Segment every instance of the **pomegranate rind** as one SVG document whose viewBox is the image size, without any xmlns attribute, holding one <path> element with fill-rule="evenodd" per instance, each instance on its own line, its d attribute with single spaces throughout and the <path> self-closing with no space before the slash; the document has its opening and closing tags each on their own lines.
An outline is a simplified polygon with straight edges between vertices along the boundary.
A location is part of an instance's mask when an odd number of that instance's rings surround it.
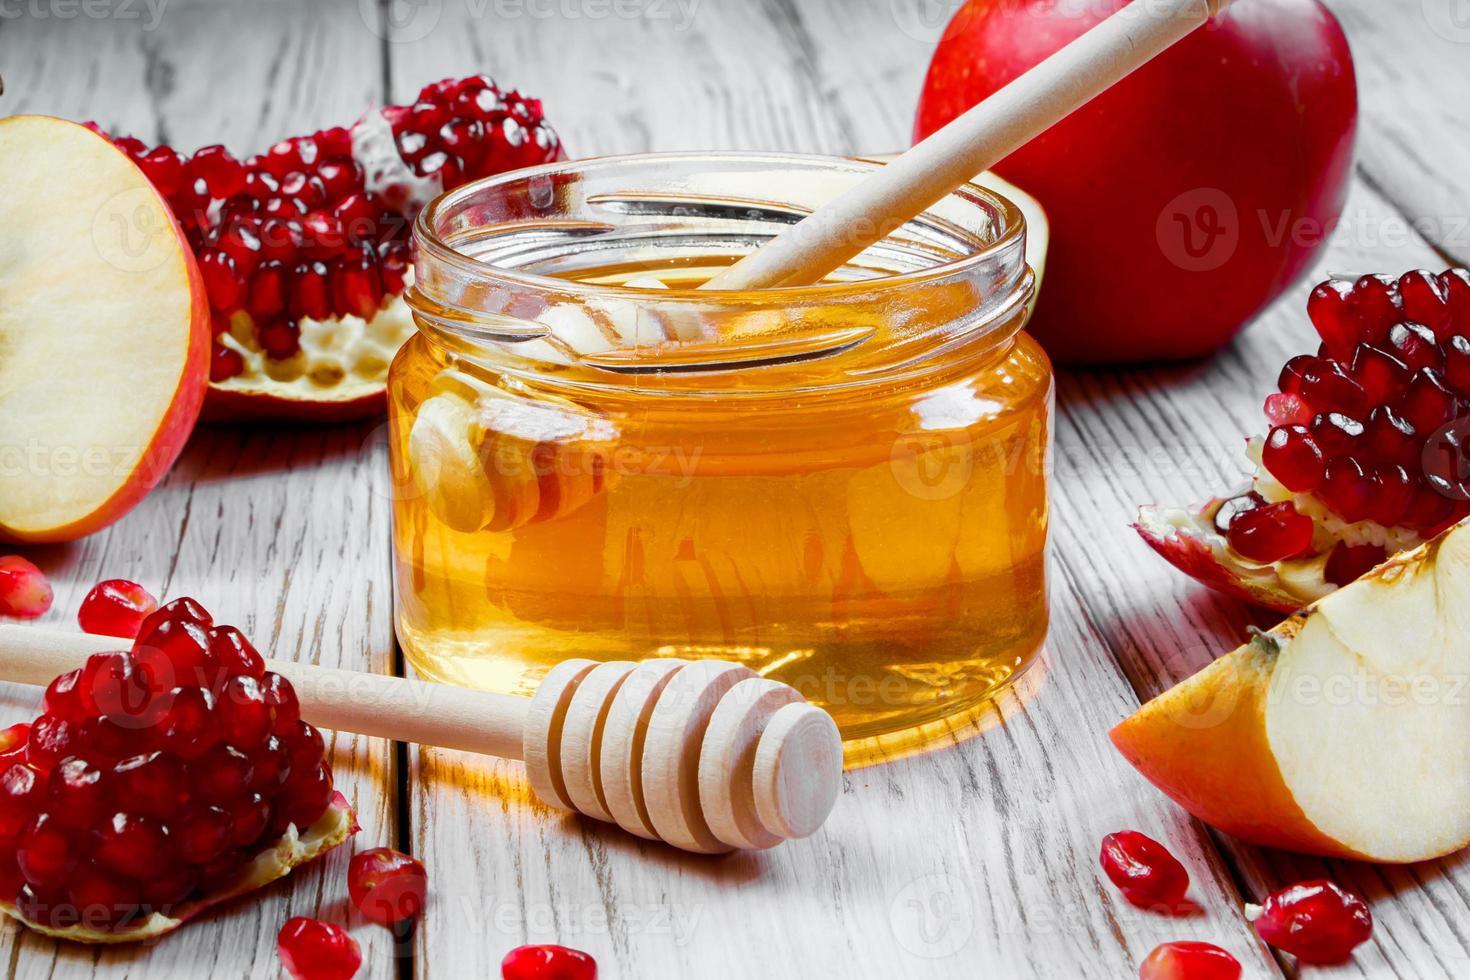
<svg viewBox="0 0 1470 980">
<path fill-rule="evenodd" d="M 1142 507 L 1133 527 L 1156 552 L 1180 570 L 1209 587 L 1233 597 L 1285 613 L 1293 612 L 1328 594 L 1336 588 L 1324 577 L 1328 554 L 1263 564 L 1245 559 L 1230 548 L 1226 538 L 1215 528 L 1215 517 L 1221 507 L 1235 496 L 1213 499 L 1193 510 L 1174 507 Z"/>
<path fill-rule="evenodd" d="M 12 902 L 0 901 L 0 912 L 33 930 L 49 937 L 88 944 L 118 944 L 148 941 L 168 934 L 208 909 L 265 886 L 290 874 L 294 869 L 319 857 L 341 844 L 359 830 L 354 810 L 341 793 L 336 793 L 326 812 L 306 832 L 299 832 L 292 824 L 271 849 L 261 852 L 245 867 L 237 884 L 226 890 L 199 900 L 182 904 L 171 917 L 155 913 L 136 925 L 116 930 L 99 930 L 78 926 L 58 928 L 28 920 Z"/>
</svg>

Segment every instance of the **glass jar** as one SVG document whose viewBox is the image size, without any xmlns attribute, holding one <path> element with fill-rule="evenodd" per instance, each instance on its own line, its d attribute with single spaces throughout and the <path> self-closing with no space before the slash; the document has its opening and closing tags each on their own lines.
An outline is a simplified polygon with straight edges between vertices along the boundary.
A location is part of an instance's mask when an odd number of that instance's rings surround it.
<svg viewBox="0 0 1470 980">
<path fill-rule="evenodd" d="M 714 274 L 878 166 L 840 158 L 766 154 L 663 154 L 558 163 L 483 180 L 440 197 L 418 219 L 416 279 L 408 297 L 419 328 L 390 369 L 397 633 L 410 663 L 430 679 L 525 695 L 562 659 L 725 658 L 792 685 L 831 711 L 847 740 L 879 738 L 885 749 L 933 721 L 976 706 L 1031 662 L 1046 633 L 1047 467 L 1054 382 L 1046 356 L 1022 330 L 1034 288 L 1021 212 L 1001 196 L 973 185 L 961 189 L 818 285 L 740 292 L 697 289 Z"/>
</svg>

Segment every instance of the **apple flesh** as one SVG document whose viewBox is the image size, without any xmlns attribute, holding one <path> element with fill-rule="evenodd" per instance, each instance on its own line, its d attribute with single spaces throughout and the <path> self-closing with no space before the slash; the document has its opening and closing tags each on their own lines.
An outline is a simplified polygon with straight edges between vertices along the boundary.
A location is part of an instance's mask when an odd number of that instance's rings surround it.
<svg viewBox="0 0 1470 980">
<path fill-rule="evenodd" d="M 1249 842 L 1336 857 L 1398 863 L 1425 860 L 1451 853 L 1470 843 L 1470 712 L 1465 707 L 1470 661 L 1470 521 L 1396 557 L 1224 657 L 1146 705 L 1111 731 L 1113 743 L 1142 774 L 1198 819 Z"/>
<path fill-rule="evenodd" d="M 193 429 L 205 394 L 210 333 L 208 303 L 194 258 L 168 207 L 139 168 L 107 140 L 77 124 L 38 115 L 0 119 L 0 229 L 0 448 L 5 490 L 0 495 L 0 538 L 26 542 L 69 541 L 93 532 L 125 515 L 169 470 Z"/>
<path fill-rule="evenodd" d="M 1341 212 L 1350 176 L 1357 103 L 1352 57 L 1338 21 L 1316 0 L 1252 0 L 1238 4 L 999 164 L 994 170 L 1038 197 L 1051 219 L 1050 288 L 1042 294 L 1029 329 L 1055 359 L 1071 362 L 1110 363 L 1195 357 L 1220 348 L 1251 318 L 1309 267 Z M 953 17 L 933 57 L 918 107 L 915 138 L 924 138 L 1124 6 L 1127 0 L 1064 4 L 1051 0 L 970 0 Z"/>
</svg>

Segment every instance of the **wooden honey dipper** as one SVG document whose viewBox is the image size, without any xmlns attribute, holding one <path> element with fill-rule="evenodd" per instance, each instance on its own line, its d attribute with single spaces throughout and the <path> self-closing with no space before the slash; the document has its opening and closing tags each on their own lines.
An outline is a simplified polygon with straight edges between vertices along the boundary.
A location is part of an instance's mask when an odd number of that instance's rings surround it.
<svg viewBox="0 0 1470 980">
<path fill-rule="evenodd" d="M 722 661 L 647 660 L 641 663 L 573 659 L 551 669 L 531 699 L 375 674 L 280 661 L 266 662 L 295 687 L 304 718 L 321 727 L 525 761 L 531 786 L 547 805 L 615 823 L 633 834 L 697 853 L 719 853 L 740 848 L 766 848 L 816 832 L 831 811 L 841 784 L 842 742 L 832 718 L 787 685 L 763 678 L 744 666 Z M 0 679 L 43 686 L 97 652 L 130 648 L 133 641 L 0 623 Z"/>
</svg>

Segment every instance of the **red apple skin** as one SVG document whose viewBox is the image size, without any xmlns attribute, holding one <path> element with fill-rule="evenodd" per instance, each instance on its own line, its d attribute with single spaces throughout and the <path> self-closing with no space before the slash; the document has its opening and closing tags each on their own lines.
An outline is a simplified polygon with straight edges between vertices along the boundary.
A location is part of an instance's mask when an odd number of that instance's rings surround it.
<svg viewBox="0 0 1470 980">
<path fill-rule="evenodd" d="M 1350 178 L 1357 114 L 1355 74 L 1347 41 L 1336 18 L 1316 0 L 1245 0 L 1002 162 L 994 170 L 1038 197 L 1053 227 L 1046 282 L 1030 329 L 1055 359 L 1076 364 L 1187 359 L 1215 351 L 1308 268 L 1341 214 Z M 919 104 L 914 138 L 924 138 L 1123 6 L 1126 0 L 1061 5 L 1054 0 L 970 0 L 951 20 L 933 58 Z M 1201 234 L 1212 204 L 1226 235 Z M 1192 232 L 1194 255 L 1186 249 L 1185 230 Z"/>
<path fill-rule="evenodd" d="M 163 215 L 170 220 L 189 276 L 191 320 L 188 352 L 169 410 L 161 421 L 141 458 L 146 464 L 133 472 L 125 483 L 106 501 L 86 517 L 67 525 L 36 533 L 20 532 L 0 526 L 0 540 L 23 543 L 53 543 L 73 541 L 102 529 L 122 518 L 142 500 L 172 467 L 191 435 L 199 418 L 208 384 L 209 360 L 212 342 L 210 308 L 205 286 L 191 247 L 165 200 L 155 191 Z M 142 184 L 152 190 L 152 183 L 139 171 Z M 125 157 L 122 151 L 112 147 L 114 151 Z"/>
</svg>

